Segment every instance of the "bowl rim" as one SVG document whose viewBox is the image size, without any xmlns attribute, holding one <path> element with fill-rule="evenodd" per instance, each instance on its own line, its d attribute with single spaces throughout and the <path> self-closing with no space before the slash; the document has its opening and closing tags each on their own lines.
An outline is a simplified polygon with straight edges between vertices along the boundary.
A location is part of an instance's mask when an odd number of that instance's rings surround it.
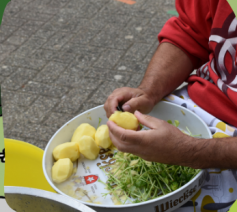
<svg viewBox="0 0 237 212">
<path fill-rule="evenodd" d="M 158 200 L 162 200 L 169 197 L 174 195 L 185 188 L 192 184 L 199 177 L 204 174 L 205 170 L 201 170 L 194 178 L 184 185 L 178 189 L 169 193 L 165 195 L 154 199 L 139 203 L 134 203 L 123 205 L 109 205 L 97 204 L 89 203 L 76 199 L 78 201 L 82 203 L 93 207 L 108 208 L 123 208 L 136 207 L 140 206 L 157 202 Z M 63 195 L 71 197 L 69 195 L 65 194 L 56 187 L 47 174 L 45 165 L 46 161 L 46 153 L 48 149 L 51 142 L 60 130 L 66 126 L 69 123 L 78 117 L 89 112 L 99 108 L 104 107 L 104 105 L 100 105 L 83 112 L 77 115 L 73 118 L 67 122 L 55 132 L 55 133 L 51 138 L 46 146 L 43 156 L 42 164 L 43 168 L 43 172 L 45 177 L 48 182 L 52 187 L 55 190 L 60 194 Z M 208 132 L 210 137 L 209 139 L 213 137 L 210 130 L 205 122 L 198 116 L 192 111 L 184 107 L 170 102 L 165 101 L 161 101 L 157 104 L 169 104 L 177 107 L 189 113 L 191 113 L 204 125 Z"/>
</svg>

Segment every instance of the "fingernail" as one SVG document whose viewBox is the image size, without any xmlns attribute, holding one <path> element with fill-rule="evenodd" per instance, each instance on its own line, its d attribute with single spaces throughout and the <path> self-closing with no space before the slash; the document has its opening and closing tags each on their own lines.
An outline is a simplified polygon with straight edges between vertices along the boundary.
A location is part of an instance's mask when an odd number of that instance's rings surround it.
<svg viewBox="0 0 237 212">
<path fill-rule="evenodd" d="M 123 105 L 122 107 L 124 111 L 129 111 L 131 109 L 130 105 Z"/>
<path fill-rule="evenodd" d="M 138 115 L 142 114 L 137 110 L 134 112 Z"/>
</svg>

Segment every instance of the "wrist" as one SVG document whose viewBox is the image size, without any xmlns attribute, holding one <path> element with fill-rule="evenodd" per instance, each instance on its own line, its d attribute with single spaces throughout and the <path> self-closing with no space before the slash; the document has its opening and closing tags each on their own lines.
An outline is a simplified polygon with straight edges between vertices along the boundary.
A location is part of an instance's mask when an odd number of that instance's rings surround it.
<svg viewBox="0 0 237 212">
<path fill-rule="evenodd" d="M 150 101 L 152 102 L 153 106 L 154 106 L 164 97 L 162 96 L 161 96 L 159 91 L 156 90 L 156 92 L 153 91 L 153 89 L 151 89 L 146 86 L 141 85 L 137 87 L 139 88 L 138 89 L 142 90 L 147 96 Z"/>
</svg>

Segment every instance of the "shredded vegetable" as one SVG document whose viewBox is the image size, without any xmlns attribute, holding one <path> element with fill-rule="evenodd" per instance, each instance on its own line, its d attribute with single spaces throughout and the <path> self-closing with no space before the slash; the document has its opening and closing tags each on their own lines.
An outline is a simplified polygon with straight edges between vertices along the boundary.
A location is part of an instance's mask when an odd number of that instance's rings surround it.
<svg viewBox="0 0 237 212">
<path fill-rule="evenodd" d="M 199 173 L 199 169 L 196 170 L 188 167 L 179 166 L 175 165 L 168 165 L 155 162 L 150 162 L 132 154 L 126 153 L 118 152 L 115 153 L 113 158 L 117 161 L 111 165 L 111 168 L 109 172 L 107 172 L 102 168 L 108 179 L 106 183 L 98 180 L 105 185 L 105 187 L 108 191 L 108 193 L 104 194 L 105 196 L 109 194 L 112 195 L 112 199 L 116 204 L 135 203 L 143 202 L 149 200 L 165 195 L 183 186 Z M 179 121 L 175 120 L 174 123 L 170 120 L 167 121 L 177 127 L 179 126 Z M 188 129 L 187 127 L 187 131 L 192 135 Z"/>
</svg>

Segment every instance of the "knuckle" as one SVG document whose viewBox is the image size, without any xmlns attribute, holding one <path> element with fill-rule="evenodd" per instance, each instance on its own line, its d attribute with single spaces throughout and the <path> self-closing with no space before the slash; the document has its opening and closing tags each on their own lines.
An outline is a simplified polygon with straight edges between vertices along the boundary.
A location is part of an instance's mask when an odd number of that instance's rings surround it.
<svg viewBox="0 0 237 212">
<path fill-rule="evenodd" d="M 111 94 L 108 98 L 109 101 L 113 100 L 115 98 L 113 94 Z"/>
<path fill-rule="evenodd" d="M 125 150 L 124 146 L 122 144 L 118 144 L 117 147 L 117 148 L 120 152 L 124 152 Z"/>
<path fill-rule="evenodd" d="M 122 141 L 126 141 L 127 139 L 127 137 L 125 133 L 122 133 L 120 136 L 120 140 Z"/>
<path fill-rule="evenodd" d="M 121 90 L 121 88 L 117 88 L 113 91 L 115 92 L 119 92 L 117 91 Z"/>
</svg>

